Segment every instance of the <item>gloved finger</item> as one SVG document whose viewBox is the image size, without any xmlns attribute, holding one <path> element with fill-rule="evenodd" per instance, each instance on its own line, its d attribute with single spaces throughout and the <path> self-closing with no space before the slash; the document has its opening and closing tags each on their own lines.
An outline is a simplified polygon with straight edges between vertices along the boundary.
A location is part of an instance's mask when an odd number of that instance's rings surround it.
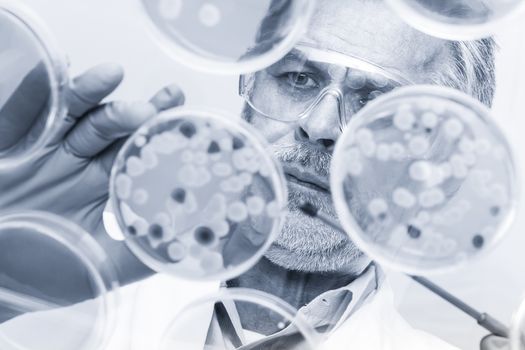
<svg viewBox="0 0 525 350">
<path fill-rule="evenodd" d="M 128 135 L 137 129 L 143 123 L 157 114 L 157 110 L 151 103 L 145 102 L 137 102 L 133 103 L 125 102 L 113 102 L 100 107 L 90 113 L 81 120 L 70 132 L 67 136 L 64 144 L 65 150 L 80 158 L 87 158 L 94 157 L 118 139 Z"/>
<path fill-rule="evenodd" d="M 39 118 L 45 118 L 46 109 L 51 93 L 50 82 L 44 62 L 39 62 L 23 79 L 20 83 L 9 96 L 3 96 L 4 92 L 10 91 L 6 88 L 2 89 L 0 97 L 6 101 L 1 108 L 0 113 L 0 150 L 5 150 L 13 146 L 28 134 Z M 4 87 L 13 82 L 7 81 L 4 85 Z"/>
<path fill-rule="evenodd" d="M 75 78 L 66 92 L 66 101 L 68 108 L 68 114 L 61 124 L 59 129 L 49 142 L 52 146 L 62 141 L 67 133 L 71 130 L 77 121 L 79 119 L 89 111 L 99 105 L 100 102 L 117 88 L 123 79 L 124 74 L 121 66 L 113 63 L 105 63 L 92 68 Z"/>
<path fill-rule="evenodd" d="M 121 149 L 127 140 L 126 137 L 118 140 L 105 150 L 99 155 L 98 160 L 102 168 L 104 169 L 105 173 L 109 176 L 116 158 Z"/>
<path fill-rule="evenodd" d="M 164 88 L 154 95 L 150 101 L 156 108 L 158 112 L 161 112 L 168 109 L 183 105 L 185 101 L 185 96 L 181 89 L 176 85 L 171 85 Z M 124 144 L 126 140 L 122 139 L 116 142 L 103 152 L 100 156 L 100 161 L 108 176 L 111 171 L 114 162 L 121 148 Z"/>
<path fill-rule="evenodd" d="M 69 115 L 75 118 L 81 117 L 88 111 L 96 106 L 106 97 L 116 89 L 123 80 L 124 74 L 122 67 L 120 65 L 112 63 L 106 63 L 94 67 L 74 79 L 67 93 L 66 99 L 69 110 Z"/>
<path fill-rule="evenodd" d="M 491 334 L 489 334 L 482 339 L 480 345 L 480 350 L 510 350 L 510 347 L 508 339 L 498 336 Z"/>
<path fill-rule="evenodd" d="M 158 92 L 150 99 L 150 103 L 154 105 L 159 112 L 179 106 L 184 104 L 185 100 L 185 96 L 183 92 L 177 84 L 173 84 L 168 86 L 167 86 Z"/>
</svg>

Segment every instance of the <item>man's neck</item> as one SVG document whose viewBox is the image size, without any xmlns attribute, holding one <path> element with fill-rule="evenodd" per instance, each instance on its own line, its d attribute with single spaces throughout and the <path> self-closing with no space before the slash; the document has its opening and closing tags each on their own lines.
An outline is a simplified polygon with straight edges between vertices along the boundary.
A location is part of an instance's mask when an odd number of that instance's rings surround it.
<svg viewBox="0 0 525 350">
<path fill-rule="evenodd" d="M 271 294 L 285 301 L 297 309 L 298 309 L 312 301 L 313 299 L 327 291 L 340 288 L 349 284 L 359 276 L 351 274 L 339 273 L 313 273 L 288 270 L 280 266 L 274 264 L 264 257 L 250 270 L 244 274 L 234 279 L 227 282 L 227 287 L 235 287 L 255 289 L 261 291 Z M 270 334 L 275 331 L 272 326 L 273 319 L 263 320 L 253 317 L 253 315 L 263 313 L 256 313 L 257 309 L 246 305 L 238 310 L 244 328 L 257 332 Z"/>
</svg>

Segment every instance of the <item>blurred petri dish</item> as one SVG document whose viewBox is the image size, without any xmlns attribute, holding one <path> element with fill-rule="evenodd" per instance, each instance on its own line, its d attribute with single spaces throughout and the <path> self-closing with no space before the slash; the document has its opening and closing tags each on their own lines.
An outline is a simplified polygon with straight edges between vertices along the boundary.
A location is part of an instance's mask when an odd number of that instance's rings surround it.
<svg viewBox="0 0 525 350">
<path fill-rule="evenodd" d="M 250 125 L 238 118 L 212 112 L 194 111 L 183 108 L 173 110 L 144 125 L 126 143 L 118 156 L 112 172 L 110 188 L 114 210 L 128 245 L 138 258 L 154 270 L 192 279 L 224 280 L 241 274 L 255 264 L 279 234 L 285 213 L 287 196 L 284 176 L 280 167 L 267 151 L 267 144 Z"/>
<path fill-rule="evenodd" d="M 400 88 L 379 98 L 361 111 L 352 119 L 337 144 L 331 171 L 331 188 L 337 213 L 345 230 L 359 247 L 375 260 L 394 269 L 413 274 L 424 274 L 452 269 L 487 251 L 497 243 L 513 221 L 518 194 L 513 157 L 506 139 L 492 119 L 489 110 L 476 100 L 456 90 L 435 86 L 412 86 Z"/>
<path fill-rule="evenodd" d="M 445 39 L 454 40 L 472 40 L 490 36 L 496 32 L 503 22 L 521 14 L 525 8 L 525 3 L 521 0 L 396 0 L 386 0 L 389 4 L 406 22 L 422 32 Z"/>
<path fill-rule="evenodd" d="M 77 226 L 51 214 L 38 212 L 7 213 L 0 217 L 0 243 L 3 253 L 0 258 L 0 348 L 8 350 L 37 350 L 103 349 L 115 323 L 116 294 L 108 291 L 118 289 L 117 277 L 112 265 L 102 249 L 90 235 Z M 65 265 L 70 267 L 67 272 L 63 267 Z"/>
<path fill-rule="evenodd" d="M 314 1 L 309 0 L 145 0 L 140 0 L 150 26 L 158 42 L 175 60 L 196 70 L 222 74 L 241 74 L 255 71 L 273 64 L 291 50 L 305 30 L 313 11 Z"/>
<path fill-rule="evenodd" d="M 307 322 L 305 318 L 292 307 L 275 296 L 254 290 L 238 288 L 224 289 L 215 295 L 203 298 L 190 304 L 178 314 L 165 332 L 158 349 L 163 350 L 177 349 L 198 350 L 208 349 L 219 350 L 242 349 L 297 349 L 312 350 L 317 349 L 319 335 Z M 254 314 L 264 315 L 265 324 L 264 329 L 253 330 L 259 326 L 252 324 Z M 241 315 L 248 312 L 250 316 L 250 321 Z"/>
<path fill-rule="evenodd" d="M 44 146 L 58 126 L 57 121 L 65 114 L 64 89 L 67 85 L 66 65 L 63 61 L 46 29 L 34 15 L 20 3 L 0 1 L 0 71 L 2 78 L 0 82 L 0 169 L 19 165 L 37 154 Z"/>
</svg>

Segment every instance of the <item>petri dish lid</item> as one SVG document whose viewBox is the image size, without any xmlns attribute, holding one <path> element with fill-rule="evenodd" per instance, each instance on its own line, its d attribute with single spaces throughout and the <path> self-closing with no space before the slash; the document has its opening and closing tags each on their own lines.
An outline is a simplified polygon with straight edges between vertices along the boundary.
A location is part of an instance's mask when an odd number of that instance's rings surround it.
<svg viewBox="0 0 525 350">
<path fill-rule="evenodd" d="M 115 322 L 116 294 L 107 292 L 118 289 L 116 274 L 108 257 L 92 237 L 78 226 L 52 214 L 29 211 L 3 214 L 0 218 L 0 243 L 3 253 L 0 258 L 0 348 L 8 350 L 37 350 L 102 349 L 111 333 Z M 70 266 L 69 271 L 65 270 L 62 266 Z"/>
<path fill-rule="evenodd" d="M 511 329 L 510 336 L 510 350 L 525 350 L 525 301 L 524 299 L 515 315 Z"/>
<path fill-rule="evenodd" d="M 118 155 L 111 174 L 110 189 L 112 205 L 128 246 L 137 257 L 152 269 L 185 278 L 203 280 L 225 280 L 241 274 L 254 265 L 266 251 L 280 232 L 287 209 L 287 192 L 285 179 L 279 164 L 270 156 L 267 143 L 250 125 L 239 118 L 220 113 L 179 108 L 162 114 L 139 129 L 125 144 Z"/>
<path fill-rule="evenodd" d="M 15 7 L 12 2 L 0 1 L 0 70 L 2 77 L 0 84 L 0 169 L 19 165 L 38 153 L 45 145 L 51 136 L 60 116 L 65 113 L 65 105 L 63 97 L 63 92 L 67 82 L 66 67 L 61 56 L 55 48 L 53 40 L 38 18 L 22 5 L 17 2 Z"/>
<path fill-rule="evenodd" d="M 239 288 L 223 289 L 214 295 L 199 299 L 191 303 L 178 314 L 168 327 L 158 348 L 160 350 L 181 349 L 194 350 L 211 349 L 215 350 L 244 349 L 298 349 L 311 350 L 318 349 L 319 335 L 307 322 L 303 315 L 282 300 L 272 295 L 255 290 Z M 239 314 L 238 310 L 249 311 L 251 318 L 255 315 L 265 315 L 266 324 L 263 330 L 255 330 L 249 320 Z"/>
<path fill-rule="evenodd" d="M 293 47 L 305 30 L 314 9 L 314 1 L 308 0 L 136 0 L 140 2 L 154 37 L 163 49 L 180 63 L 201 71 L 223 74 L 241 74 L 255 71 L 271 65 L 281 58 Z"/>
<path fill-rule="evenodd" d="M 485 253 L 494 247 L 508 229 L 514 218 L 519 193 L 516 178 L 513 156 L 505 137 L 493 121 L 489 110 L 476 100 L 456 90 L 435 86 L 411 86 L 398 89 L 379 98 L 361 111 L 352 119 L 336 145 L 331 171 L 331 187 L 334 204 L 342 225 L 353 241 L 373 259 L 393 269 L 412 274 L 427 274 L 451 269 Z"/>
<path fill-rule="evenodd" d="M 409 24 L 415 28 L 430 35 L 451 40 L 472 40 L 490 36 L 495 33 L 503 22 L 523 14 L 525 3 L 520 0 L 398 0 L 387 0 L 388 4 Z"/>
</svg>

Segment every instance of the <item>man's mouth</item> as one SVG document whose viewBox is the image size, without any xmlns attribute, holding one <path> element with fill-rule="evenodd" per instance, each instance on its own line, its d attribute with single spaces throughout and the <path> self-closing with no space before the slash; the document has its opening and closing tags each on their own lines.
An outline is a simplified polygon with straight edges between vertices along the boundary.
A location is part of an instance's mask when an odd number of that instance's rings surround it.
<svg viewBox="0 0 525 350">
<path fill-rule="evenodd" d="M 286 177 L 289 182 L 311 189 L 324 192 L 330 193 L 329 183 L 327 178 L 311 173 L 306 170 L 302 170 L 287 164 L 283 164 L 283 169 Z"/>
</svg>

